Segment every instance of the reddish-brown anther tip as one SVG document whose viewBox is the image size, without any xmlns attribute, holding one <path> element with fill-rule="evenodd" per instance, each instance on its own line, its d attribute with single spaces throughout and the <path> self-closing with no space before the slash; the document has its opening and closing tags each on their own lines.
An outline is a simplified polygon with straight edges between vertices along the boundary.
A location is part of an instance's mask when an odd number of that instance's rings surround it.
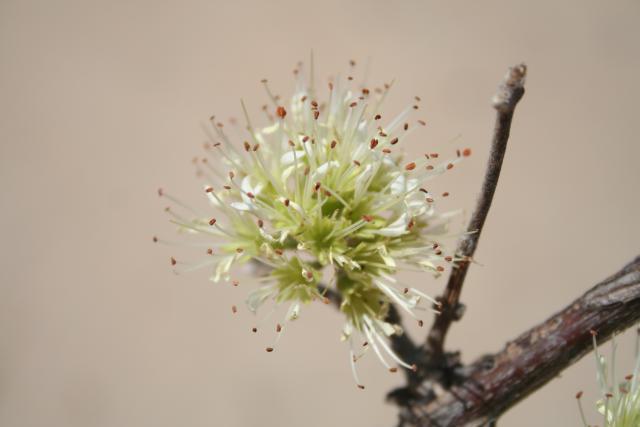
<svg viewBox="0 0 640 427">
<path fill-rule="evenodd" d="M 469 157 L 472 153 L 471 149 L 469 148 L 467 148 L 462 151 L 462 155 L 465 157 Z"/>
<path fill-rule="evenodd" d="M 164 193 L 162 188 L 159 188 L 157 191 L 158 196 L 162 197 Z"/>
<path fill-rule="evenodd" d="M 258 328 L 254 327 L 250 330 L 254 333 L 257 333 L 257 329 Z"/>
<path fill-rule="evenodd" d="M 231 309 L 233 314 L 236 314 L 237 313 L 237 309 L 236 305 L 232 305 Z"/>
<path fill-rule="evenodd" d="M 214 225 L 215 225 L 217 221 L 216 218 L 212 218 L 209 222 L 209 225 L 213 226 Z"/>
<path fill-rule="evenodd" d="M 153 242 L 156 243 L 158 242 L 158 240 L 157 236 L 153 236 Z"/>
<path fill-rule="evenodd" d="M 415 169 L 416 168 L 416 164 L 415 162 L 411 162 L 406 165 L 405 166 L 405 170 L 410 171 Z"/>
<path fill-rule="evenodd" d="M 447 163 L 446 169 L 448 170 L 453 168 L 455 166 L 451 163 L 449 163 L 448 165 Z"/>
<path fill-rule="evenodd" d="M 365 386 L 360 384 L 358 384 L 357 387 L 362 390 L 366 389 L 365 388 Z"/>
<path fill-rule="evenodd" d="M 393 138 L 390 142 L 391 145 L 394 145 L 398 143 L 399 139 L 396 137 L 397 138 Z"/>
<path fill-rule="evenodd" d="M 206 193 L 210 193 L 213 192 L 213 188 L 209 186 L 209 188 L 208 186 L 205 190 Z"/>
<path fill-rule="evenodd" d="M 274 348 L 272 347 L 266 347 L 266 352 L 270 352 L 269 353 L 274 351 Z"/>
<path fill-rule="evenodd" d="M 362 218 L 364 221 L 369 222 L 373 221 L 373 217 L 370 215 L 363 215 Z"/>
<path fill-rule="evenodd" d="M 583 393 L 584 392 L 580 391 L 576 394 L 575 398 L 578 399 L 580 399 L 582 397 Z"/>
<path fill-rule="evenodd" d="M 277 116 L 282 119 L 284 119 L 287 113 L 284 107 L 280 106 L 278 106 L 276 112 Z"/>
<path fill-rule="evenodd" d="M 170 260 L 171 265 L 174 266 L 178 263 L 177 262 L 175 258 L 173 257 L 171 257 Z"/>
</svg>

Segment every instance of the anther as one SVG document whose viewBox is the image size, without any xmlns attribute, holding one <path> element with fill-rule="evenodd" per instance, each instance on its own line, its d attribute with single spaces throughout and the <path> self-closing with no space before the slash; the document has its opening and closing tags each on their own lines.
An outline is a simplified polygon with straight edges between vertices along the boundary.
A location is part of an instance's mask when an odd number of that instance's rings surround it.
<svg viewBox="0 0 640 427">
<path fill-rule="evenodd" d="M 282 329 L 282 326 L 278 323 L 276 326 L 276 332 L 280 333 Z"/>
<path fill-rule="evenodd" d="M 583 393 L 583 391 L 579 391 L 576 395 L 575 397 L 576 399 L 580 399 L 582 397 Z"/>
<path fill-rule="evenodd" d="M 249 152 L 251 148 L 251 146 L 249 142 L 245 141 L 243 142 L 245 151 Z"/>
<path fill-rule="evenodd" d="M 260 219 L 258 219 L 257 224 L 259 228 L 263 228 L 264 224 L 264 221 Z"/>
<path fill-rule="evenodd" d="M 254 199 L 255 197 L 255 195 L 251 192 L 247 192 L 246 194 L 250 199 Z"/>
<path fill-rule="evenodd" d="M 353 162 L 356 166 L 360 166 L 361 164 L 359 161 L 355 160 L 353 160 Z"/>
<path fill-rule="evenodd" d="M 395 373 L 399 370 L 398 369 L 397 367 L 391 367 L 390 369 L 389 367 L 389 372 L 394 373 Z"/>
<path fill-rule="evenodd" d="M 287 208 L 290 204 L 290 200 L 289 199 L 285 199 L 283 202 L 283 203 Z"/>
<path fill-rule="evenodd" d="M 423 327 L 424 323 L 423 320 L 418 320 L 418 325 L 419 327 Z"/>
<path fill-rule="evenodd" d="M 409 124 L 407 123 L 405 123 L 403 127 L 404 130 L 407 131 L 409 127 Z"/>
<path fill-rule="evenodd" d="M 365 386 L 360 384 L 358 384 L 357 387 L 362 390 L 366 389 L 365 388 Z"/>
<path fill-rule="evenodd" d="M 233 314 L 236 314 L 237 313 L 237 309 L 236 305 L 232 305 L 231 309 Z"/>
<path fill-rule="evenodd" d="M 212 248 L 208 248 L 207 250 L 207 254 L 210 255 L 214 254 L 213 253 L 213 249 Z"/>
<path fill-rule="evenodd" d="M 257 329 L 258 328 L 254 327 L 250 330 L 254 333 L 257 333 Z"/>
<path fill-rule="evenodd" d="M 431 165 L 427 165 L 426 168 L 426 170 L 433 170 L 434 168 L 435 167 Z"/>
<path fill-rule="evenodd" d="M 331 149 L 334 149 L 336 147 L 337 143 L 337 141 L 333 140 L 330 145 Z"/>
<path fill-rule="evenodd" d="M 416 163 L 414 162 L 412 162 L 405 165 L 405 170 L 410 171 L 415 169 L 416 165 Z"/>
<path fill-rule="evenodd" d="M 214 189 L 213 188 L 209 186 L 209 188 L 208 186 L 205 190 L 206 193 L 210 193 L 213 192 Z"/>
<path fill-rule="evenodd" d="M 213 226 L 214 225 L 215 225 L 217 221 L 216 218 L 212 218 L 209 222 L 209 225 Z"/>
<path fill-rule="evenodd" d="M 270 352 L 269 353 L 274 351 L 273 347 L 266 347 L 266 352 Z"/>
<path fill-rule="evenodd" d="M 470 156 L 472 152 L 471 149 L 467 148 L 465 148 L 462 152 L 462 153 L 464 157 L 468 157 Z"/>
<path fill-rule="evenodd" d="M 353 108 L 353 107 L 357 106 L 357 102 L 353 102 L 348 105 Z"/>
<path fill-rule="evenodd" d="M 398 143 L 399 139 L 396 137 L 397 138 L 393 138 L 390 142 L 391 145 L 394 145 Z"/>
<path fill-rule="evenodd" d="M 370 149 L 376 149 L 374 148 L 378 145 L 379 141 L 378 140 L 374 138 L 375 139 L 371 139 L 370 144 Z"/>
<path fill-rule="evenodd" d="M 423 120 L 418 120 L 418 123 L 423 126 L 426 126 L 426 122 Z"/>
<path fill-rule="evenodd" d="M 239 285 L 239 281 L 237 280 L 233 280 L 232 283 L 233 286 L 236 287 Z"/>
<path fill-rule="evenodd" d="M 386 154 L 390 154 L 391 152 L 392 151 L 388 148 L 385 148 L 381 151 Z"/>
<path fill-rule="evenodd" d="M 276 112 L 277 116 L 282 119 L 284 119 L 287 113 L 284 107 L 280 106 L 278 106 Z"/>
<path fill-rule="evenodd" d="M 363 214 L 362 219 L 367 222 L 371 222 L 373 221 L 373 217 L 370 215 L 364 215 Z"/>
<path fill-rule="evenodd" d="M 156 243 L 158 242 L 158 240 L 157 236 L 153 236 L 153 242 Z"/>
<path fill-rule="evenodd" d="M 159 188 L 157 191 L 159 197 L 162 197 L 164 193 L 162 188 Z"/>
<path fill-rule="evenodd" d="M 173 257 L 171 257 L 170 260 L 171 265 L 174 266 L 178 263 L 177 262 L 175 258 Z"/>
<path fill-rule="evenodd" d="M 379 120 L 381 119 L 381 115 L 380 114 L 376 114 L 374 117 L 374 120 Z"/>
<path fill-rule="evenodd" d="M 319 116 L 320 112 L 316 110 L 317 111 L 314 111 L 313 115 L 315 120 L 317 120 Z"/>
<path fill-rule="evenodd" d="M 442 195 L 442 197 L 448 197 L 450 193 L 448 192 L 443 192 Z"/>
<path fill-rule="evenodd" d="M 448 170 L 453 168 L 455 166 L 451 163 L 449 163 L 448 165 L 447 163 L 446 169 Z"/>
</svg>

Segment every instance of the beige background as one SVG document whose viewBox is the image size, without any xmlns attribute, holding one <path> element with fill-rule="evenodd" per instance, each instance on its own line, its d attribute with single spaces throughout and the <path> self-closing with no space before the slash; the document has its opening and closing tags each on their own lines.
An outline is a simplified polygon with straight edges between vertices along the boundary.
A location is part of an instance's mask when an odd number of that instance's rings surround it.
<svg viewBox="0 0 640 427">
<path fill-rule="evenodd" d="M 174 237 L 155 192 L 160 185 L 201 207 L 205 202 L 189 161 L 204 140 L 198 124 L 214 112 L 225 117 L 239 115 L 239 97 L 245 97 L 255 112 L 265 99 L 259 80 L 268 76 L 279 93 L 290 94 L 292 66 L 314 48 L 320 76 L 344 70 L 349 58 L 371 59 L 374 81 L 397 79 L 387 113 L 397 112 L 415 93 L 423 96 L 428 127 L 414 137 L 410 153 L 451 149 L 453 137 L 474 150 L 474 157 L 433 186 L 453 193 L 445 207 L 472 207 L 482 174 L 494 114 L 488 102 L 507 66 L 524 59 L 530 67 L 527 92 L 516 117 L 501 183 L 476 259 L 484 265 L 472 269 L 463 297 L 469 306 L 467 317 L 451 331 L 450 346 L 463 349 L 465 361 L 500 347 L 503 342 L 551 313 L 638 254 L 638 189 L 640 69 L 640 2 L 631 1 L 519 2 L 323 1 L 0 1 L 0 237 L 0 425 L 8 427 L 39 426 L 189 426 L 392 426 L 396 410 L 382 401 L 387 390 L 401 383 L 369 357 L 361 372 L 368 386 L 364 393 L 353 387 L 344 346 L 338 341 L 341 317 L 325 307 L 311 307 L 288 331 L 273 355 L 262 351 L 271 335 L 254 336 L 248 330 L 254 320 L 244 308 L 233 318 L 229 306 L 240 303 L 251 285 L 245 281 L 239 289 L 209 283 L 204 272 L 175 277 L 168 266 L 168 258 L 182 250 L 152 245 L 151 235 Z M 573 395 L 585 388 L 587 401 L 595 397 L 593 360 L 588 357 L 503 417 L 502 426 L 579 425 Z M 621 370 L 631 369 L 630 339 L 621 348 Z M 415 276 L 434 295 L 444 282 Z"/>
</svg>

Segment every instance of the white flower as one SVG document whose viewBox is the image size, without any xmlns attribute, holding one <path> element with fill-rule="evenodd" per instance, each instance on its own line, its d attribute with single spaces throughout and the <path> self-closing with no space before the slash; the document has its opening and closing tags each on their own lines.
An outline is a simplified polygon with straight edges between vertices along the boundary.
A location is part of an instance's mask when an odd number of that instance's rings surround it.
<svg viewBox="0 0 640 427">
<path fill-rule="evenodd" d="M 258 279 L 265 284 L 249 294 L 247 305 L 252 312 L 269 301 L 289 307 L 283 323 L 298 319 L 304 304 L 325 300 L 320 281 L 324 274 L 341 294 L 343 299 L 341 310 L 346 316 L 345 337 L 352 345 L 351 358 L 355 375 L 355 362 L 362 354 L 352 349 L 356 340 L 367 342 L 363 349 L 371 348 L 386 367 L 395 372 L 397 365 L 411 369 L 390 347 L 388 337 L 402 331 L 386 321 L 389 304 L 395 304 L 423 324 L 414 311 L 426 300 L 427 308 L 437 309 L 437 304 L 422 291 L 401 284 L 394 275 L 404 269 L 426 271 L 438 275 L 456 258 L 446 255 L 440 240 L 451 215 L 439 213 L 435 207 L 438 197 L 421 187 L 428 180 L 452 168 L 456 161 L 469 154 L 470 150 L 458 151 L 457 159 L 440 162 L 438 154 L 426 152 L 420 160 L 404 163 L 400 150 L 410 133 L 424 125 L 423 121 L 409 118 L 419 107 L 417 102 L 389 121 L 380 108 L 391 85 L 371 89 L 358 87 L 350 81 L 338 79 L 329 84 L 329 91 L 321 91 L 306 83 L 303 72 L 298 70 L 297 90 L 285 106 L 264 84 L 273 106 L 264 108 L 271 123 L 261 128 L 255 128 L 243 103 L 247 133 L 244 141 L 232 142 L 222 123 L 212 120 L 214 134 L 207 146 L 209 158 L 196 161 L 199 175 L 205 180 L 205 192 L 217 215 L 201 215 L 166 193 L 160 193 L 186 212 L 168 211 L 180 229 L 206 238 L 207 261 L 184 268 L 185 263 L 172 258 L 172 264 L 181 271 L 202 267 L 212 267 L 212 281 L 232 280 L 235 265 L 252 261 L 269 268 L 272 273 Z M 279 336 L 283 326 L 279 322 L 277 330 Z"/>
</svg>

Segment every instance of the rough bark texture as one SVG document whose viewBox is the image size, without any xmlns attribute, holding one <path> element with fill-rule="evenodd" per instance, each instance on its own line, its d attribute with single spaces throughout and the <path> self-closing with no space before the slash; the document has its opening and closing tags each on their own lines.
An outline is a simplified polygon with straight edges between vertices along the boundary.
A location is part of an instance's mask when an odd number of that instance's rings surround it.
<svg viewBox="0 0 640 427">
<path fill-rule="evenodd" d="M 404 427 L 415 426 L 486 426 L 495 421 L 499 415 L 555 377 L 564 369 L 592 350 L 591 330 L 597 332 L 599 341 L 603 342 L 616 332 L 627 328 L 640 320 L 640 255 L 620 271 L 597 285 L 558 313 L 509 342 L 501 352 L 482 357 L 467 367 L 459 367 L 449 373 L 452 383 L 446 388 L 430 374 L 425 376 L 419 384 L 392 392 L 389 397 L 401 406 L 400 425 Z"/>
</svg>

